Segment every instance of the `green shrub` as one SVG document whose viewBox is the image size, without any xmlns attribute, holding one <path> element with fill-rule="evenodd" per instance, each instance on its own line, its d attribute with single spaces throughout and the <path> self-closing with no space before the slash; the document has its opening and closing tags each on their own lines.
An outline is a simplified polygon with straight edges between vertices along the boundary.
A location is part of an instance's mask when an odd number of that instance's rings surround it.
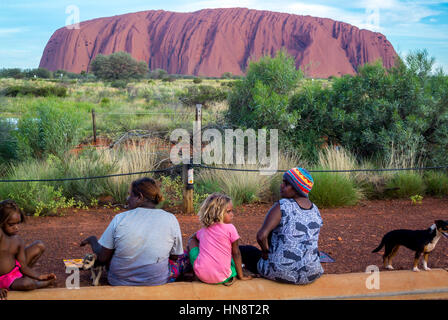
<svg viewBox="0 0 448 320">
<path fill-rule="evenodd" d="M 10 183 L 0 183 L 0 199 L 11 199 L 17 202 L 19 206 L 28 214 L 33 214 L 37 216 L 57 213 L 58 209 L 70 207 L 74 205 L 74 201 L 63 196 L 62 188 L 56 188 L 49 182 L 10 182 Z M 35 160 L 31 160 L 19 164 L 11 166 L 7 173 L 7 179 L 12 180 L 51 179 L 55 174 L 55 168 L 45 161 Z"/>
<path fill-rule="evenodd" d="M 174 179 L 168 176 L 161 176 L 160 181 L 161 191 L 164 197 L 164 202 L 163 200 L 162 206 L 176 206 L 182 203 L 183 195 L 183 183 L 180 176 L 176 176 Z"/>
<path fill-rule="evenodd" d="M 426 194 L 433 196 L 443 197 L 448 195 L 448 175 L 445 173 L 437 171 L 430 171 L 424 174 L 424 182 L 426 186 Z"/>
<path fill-rule="evenodd" d="M 287 54 L 285 50 L 277 51 L 276 57 L 265 56 L 258 61 L 250 61 L 246 77 L 239 81 L 235 81 L 228 99 L 229 103 L 229 109 L 227 114 L 227 118 L 230 123 L 248 128 L 262 128 L 264 127 L 288 129 L 291 125 L 297 122 L 295 114 L 287 110 L 288 99 L 297 84 L 298 80 L 302 77 L 302 73 L 296 69 L 294 58 Z"/>
<path fill-rule="evenodd" d="M 167 75 L 169 76 L 164 76 L 162 79 L 163 82 L 173 82 L 177 79 L 172 75 Z"/>
<path fill-rule="evenodd" d="M 86 150 L 77 157 L 71 156 L 62 160 L 51 155 L 47 161 L 56 169 L 55 177 L 62 178 L 88 177 L 110 175 L 116 170 L 114 163 L 106 163 L 99 153 L 95 150 Z M 54 186 L 61 189 L 64 196 L 68 198 L 72 198 L 85 204 L 89 204 L 92 200 L 108 194 L 108 187 L 107 178 L 101 179 L 75 180 L 69 180 L 53 183 Z"/>
<path fill-rule="evenodd" d="M 218 182 L 217 181 L 209 180 L 205 178 L 203 178 L 195 182 L 195 193 L 202 194 L 210 194 L 216 192 L 222 192 L 222 190 Z"/>
<path fill-rule="evenodd" d="M 193 83 L 198 84 L 202 83 L 204 81 L 200 78 L 194 78 L 193 81 Z"/>
<path fill-rule="evenodd" d="M 10 86 L 5 88 L 2 92 L 3 95 L 11 97 L 16 97 L 19 95 L 30 95 L 38 97 L 50 97 L 48 96 L 67 97 L 67 88 L 60 86 L 47 86 L 39 87 L 24 85 L 25 86 L 19 85 Z"/>
<path fill-rule="evenodd" d="M 227 96 L 227 92 L 219 89 L 212 86 L 206 85 L 200 85 L 198 86 L 191 86 L 187 87 L 185 91 L 180 92 L 177 96 L 182 103 L 188 106 L 194 106 L 197 104 L 201 104 L 206 108 L 210 103 L 215 102 L 220 102 L 225 100 Z"/>
<path fill-rule="evenodd" d="M 22 160 L 30 157 L 37 158 L 43 158 L 50 154 L 52 154 L 62 158 L 66 152 L 76 146 L 79 142 L 81 131 L 81 115 L 75 110 L 65 109 L 61 109 L 51 106 L 39 105 L 34 112 L 28 112 L 19 120 L 17 133 L 19 156 Z"/>
<path fill-rule="evenodd" d="M 136 61 L 128 52 L 116 52 L 106 56 L 99 53 L 93 61 L 92 60 L 91 69 L 95 76 L 101 79 L 111 81 L 122 79 L 140 79 L 144 77 L 148 70 L 148 65 L 143 61 Z"/>
<path fill-rule="evenodd" d="M 0 118 L 0 161 L 8 161 L 13 160 L 17 158 L 17 140 L 13 133 L 15 129 L 15 125 L 14 125 L 9 121 L 5 119 Z"/>
<path fill-rule="evenodd" d="M 125 89 L 127 87 L 128 81 L 126 80 L 116 80 L 111 82 L 111 87 L 121 89 Z"/>
<path fill-rule="evenodd" d="M 311 201 L 319 207 L 325 208 L 332 207 L 350 206 L 355 205 L 362 199 L 362 194 L 353 181 L 348 176 L 338 173 L 328 172 L 314 172 L 316 173 L 311 173 L 314 181 L 313 187 L 309 195 Z"/>
<path fill-rule="evenodd" d="M 425 186 L 423 178 L 420 174 L 412 172 L 400 172 L 393 175 L 391 179 L 387 182 L 386 187 L 389 191 L 387 192 L 389 196 L 399 198 L 408 198 L 415 195 L 423 195 L 425 192 Z"/>
<path fill-rule="evenodd" d="M 108 97 L 103 97 L 100 102 L 101 105 L 109 105 L 111 101 Z"/>
<path fill-rule="evenodd" d="M 238 206 L 238 205 L 257 202 L 268 199 L 270 193 L 269 190 L 269 177 L 265 175 L 261 175 L 257 172 L 245 172 L 218 170 L 204 170 L 199 172 L 197 179 L 203 186 L 204 190 L 208 193 L 212 191 L 216 191 L 224 193 L 231 197 L 234 205 Z M 238 165 L 237 168 L 246 169 L 257 169 L 257 165 Z M 230 167 L 235 168 L 235 166 L 220 165 L 223 167 Z"/>
<path fill-rule="evenodd" d="M 391 153 L 393 146 L 403 146 L 403 150 L 415 146 L 416 151 L 414 162 L 424 159 L 427 165 L 443 165 L 447 163 L 448 133 L 448 76 L 441 70 L 432 73 L 434 58 L 429 58 L 426 50 L 409 53 L 405 60 L 398 58 L 393 68 L 386 69 L 380 61 L 357 67 L 357 75 L 346 75 L 332 79 L 331 84 L 320 81 L 302 81 L 303 87 L 297 87 L 298 76 L 294 60 L 283 53 L 274 58 L 266 57 L 250 64 L 245 78 L 241 81 L 236 81 L 229 97 L 229 109 L 227 113 L 227 121 L 233 125 L 248 128 L 281 128 L 279 144 L 284 148 L 302 150 L 307 159 L 313 162 L 317 161 L 317 152 L 324 142 L 331 144 L 336 143 L 356 152 L 357 160 L 376 158 L 381 159 Z"/>
</svg>

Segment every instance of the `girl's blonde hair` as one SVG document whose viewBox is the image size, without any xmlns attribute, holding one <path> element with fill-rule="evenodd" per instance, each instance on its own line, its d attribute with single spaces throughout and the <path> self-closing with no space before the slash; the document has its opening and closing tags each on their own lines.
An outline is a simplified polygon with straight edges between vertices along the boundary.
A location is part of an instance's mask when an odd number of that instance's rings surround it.
<svg viewBox="0 0 448 320">
<path fill-rule="evenodd" d="M 225 214 L 227 210 L 227 205 L 232 201 L 230 197 L 224 194 L 217 193 L 213 193 L 207 197 L 202 204 L 200 208 L 198 213 L 199 219 L 204 226 L 207 227 L 211 225 L 216 222 L 222 222 Z"/>
</svg>

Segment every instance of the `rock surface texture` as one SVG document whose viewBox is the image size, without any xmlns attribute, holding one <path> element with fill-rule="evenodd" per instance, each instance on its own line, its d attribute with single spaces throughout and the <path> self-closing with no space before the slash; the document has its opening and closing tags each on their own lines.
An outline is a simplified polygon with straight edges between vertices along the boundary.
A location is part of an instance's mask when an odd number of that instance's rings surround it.
<svg viewBox="0 0 448 320">
<path fill-rule="evenodd" d="M 51 37 L 44 50 L 40 66 L 53 71 L 60 69 L 78 73 L 89 70 L 90 64 L 96 55 L 124 51 L 129 52 L 135 59 L 147 62 L 151 70 L 161 68 L 172 74 L 183 74 L 203 76 L 220 76 L 225 72 L 230 72 L 235 75 L 243 74 L 250 60 L 256 60 L 265 55 L 275 55 L 276 51 L 284 47 L 295 59 L 296 65 L 304 70 L 307 76 L 318 77 L 336 76 L 356 73 L 358 66 L 381 58 L 385 67 L 392 67 L 397 53 L 384 35 L 330 19 L 240 8 L 206 9 L 189 13 L 168 12 L 164 10 L 139 12 L 81 22 L 79 29 L 60 28 Z"/>
</svg>

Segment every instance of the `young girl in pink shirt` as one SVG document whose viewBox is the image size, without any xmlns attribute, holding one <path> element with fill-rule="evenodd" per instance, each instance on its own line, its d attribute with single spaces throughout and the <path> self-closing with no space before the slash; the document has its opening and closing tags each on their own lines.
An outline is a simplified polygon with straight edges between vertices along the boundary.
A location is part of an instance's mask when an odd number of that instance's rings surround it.
<svg viewBox="0 0 448 320">
<path fill-rule="evenodd" d="M 217 193 L 213 193 L 202 204 L 198 214 L 201 221 L 204 227 L 192 235 L 189 240 L 187 248 L 194 273 L 200 280 L 206 283 L 215 284 L 221 283 L 226 284 L 231 283 L 236 276 L 241 280 L 250 280 L 251 276 L 244 276 L 242 268 L 242 259 L 238 244 L 239 235 L 235 227 L 231 222 L 233 218 L 233 205 L 230 197 L 226 195 Z"/>
</svg>

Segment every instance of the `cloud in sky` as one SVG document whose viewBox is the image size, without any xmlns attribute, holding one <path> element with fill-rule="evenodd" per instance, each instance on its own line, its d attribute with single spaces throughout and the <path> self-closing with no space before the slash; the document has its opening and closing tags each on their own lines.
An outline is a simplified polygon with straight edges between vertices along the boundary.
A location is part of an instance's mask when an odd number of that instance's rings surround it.
<svg viewBox="0 0 448 320">
<path fill-rule="evenodd" d="M 23 28 L 0 28 L 0 37 L 8 36 L 13 35 L 19 33 L 25 32 L 27 30 Z"/>
</svg>

